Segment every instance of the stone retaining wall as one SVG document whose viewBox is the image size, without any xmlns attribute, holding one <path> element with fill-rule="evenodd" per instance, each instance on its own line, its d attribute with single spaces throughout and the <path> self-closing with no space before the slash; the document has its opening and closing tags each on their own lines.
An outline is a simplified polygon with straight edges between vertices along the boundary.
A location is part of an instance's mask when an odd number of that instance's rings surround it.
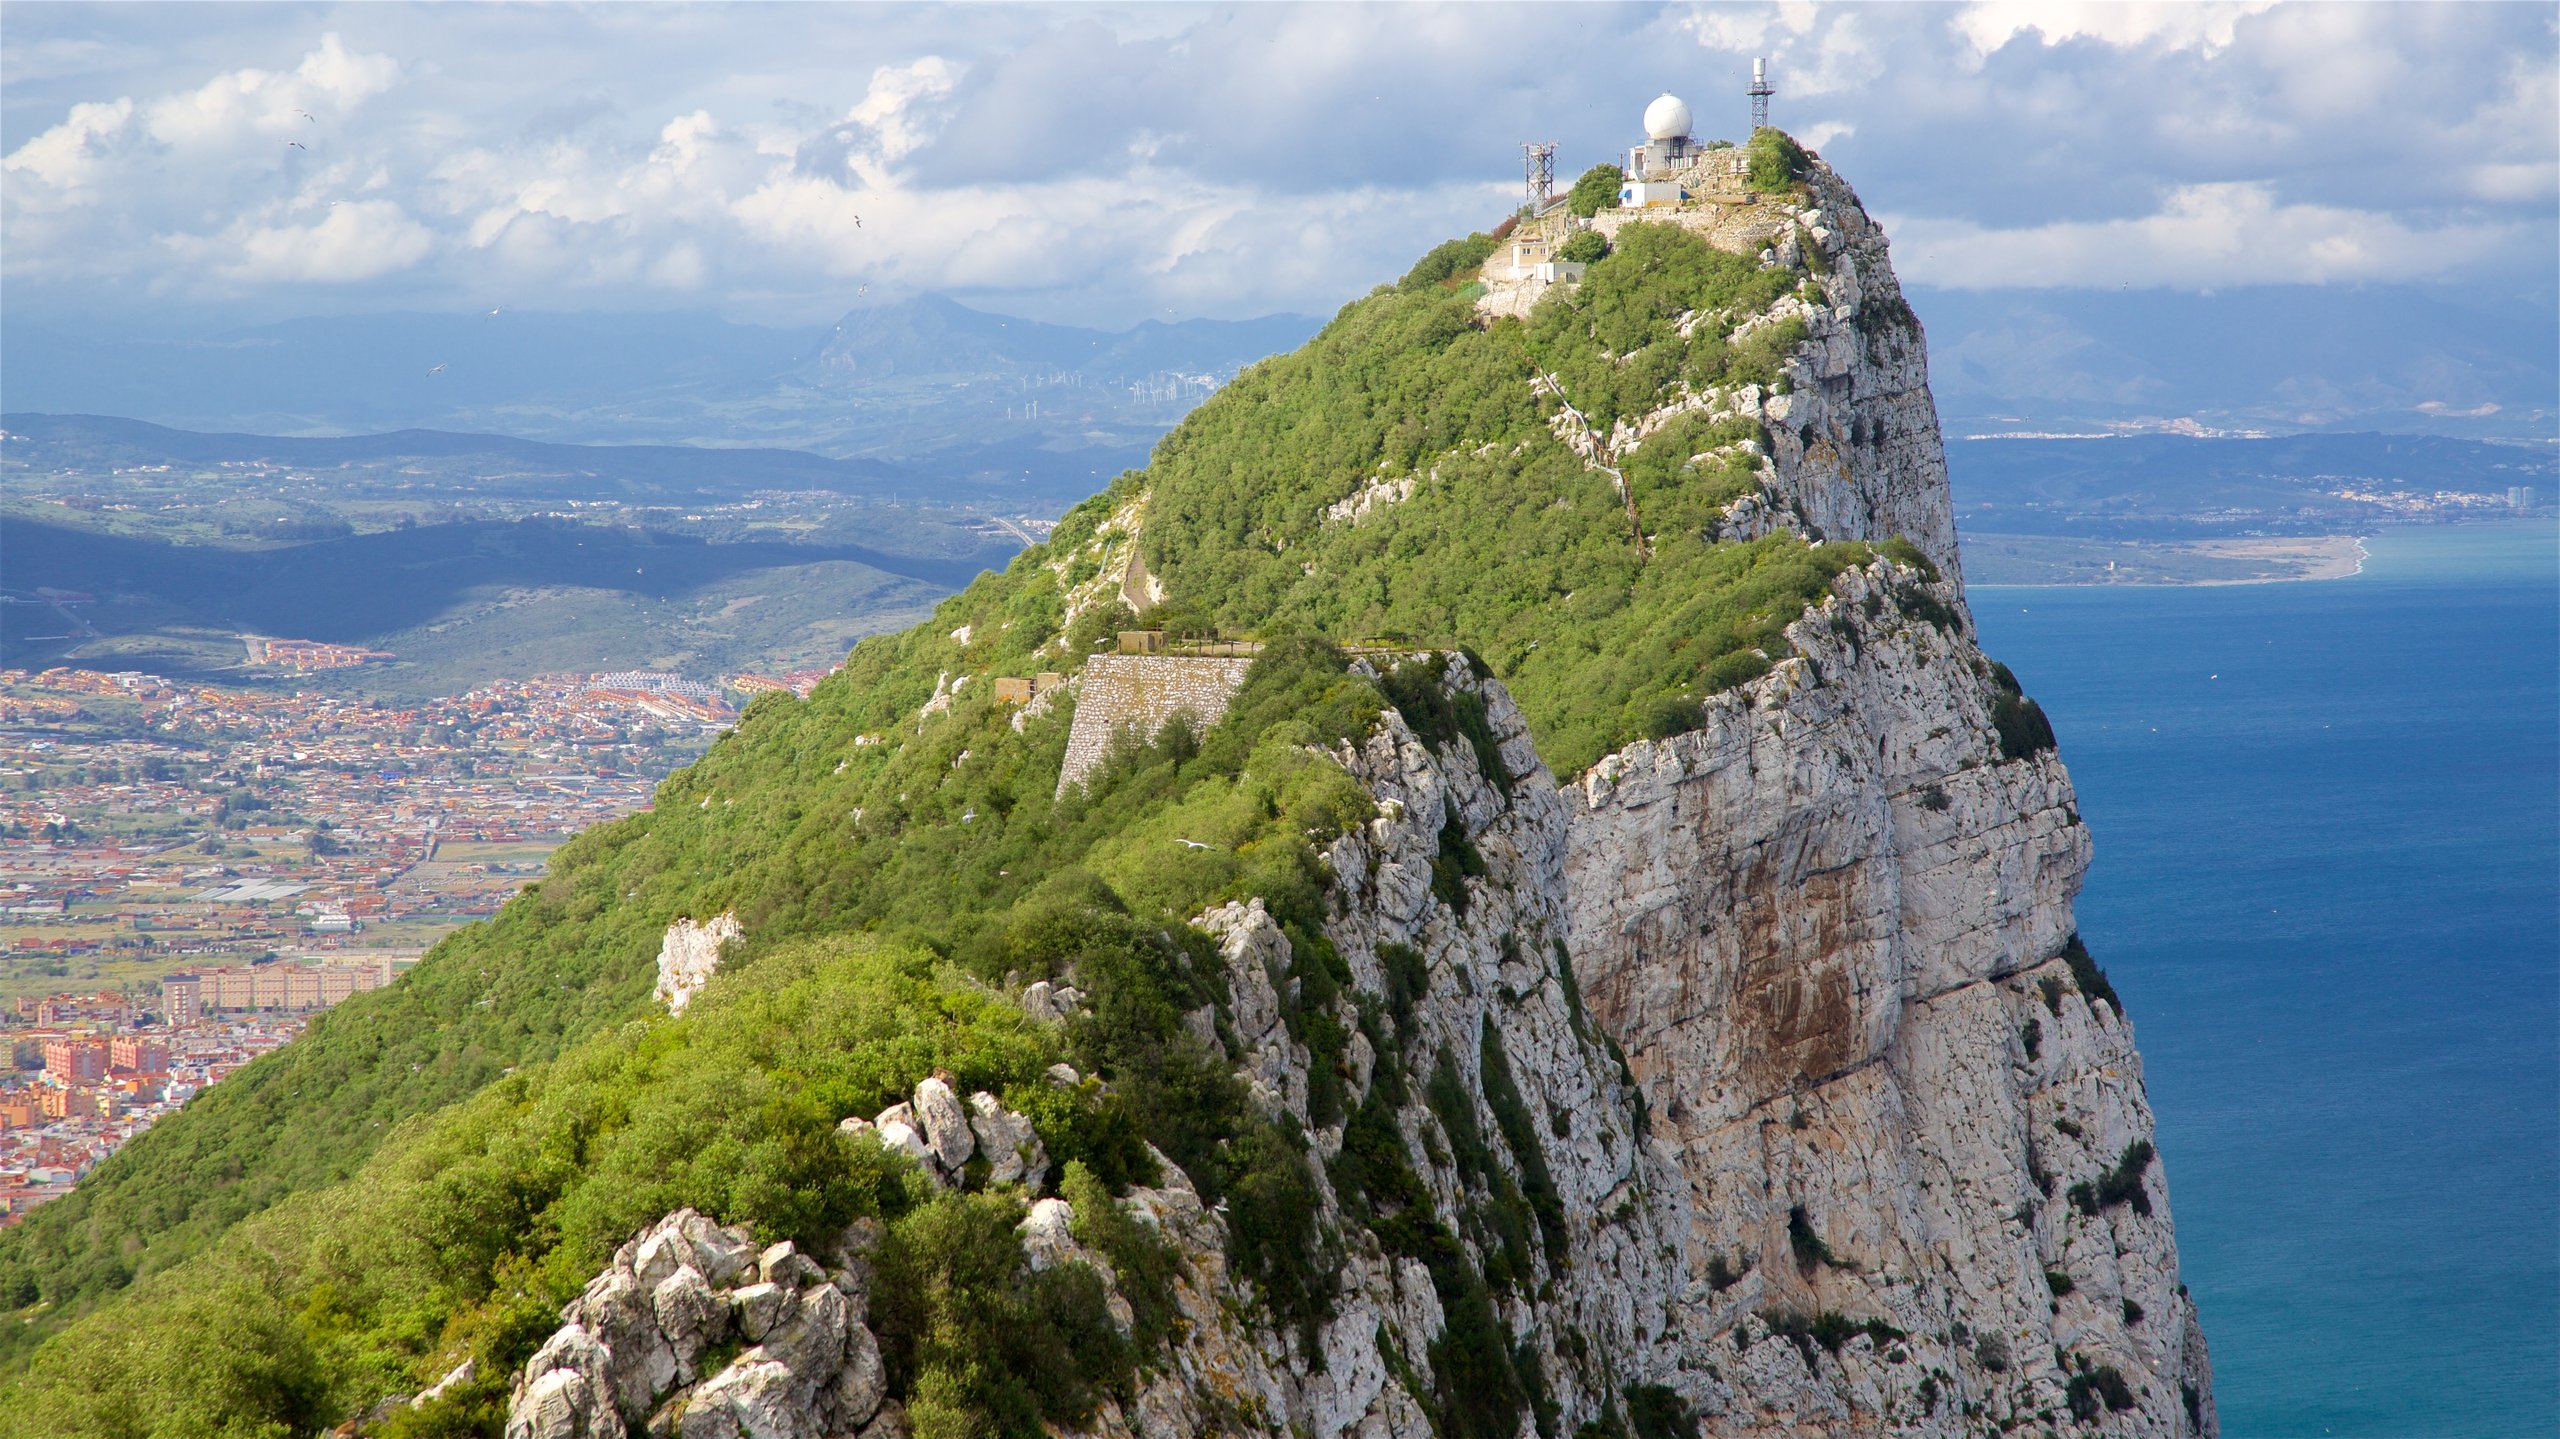
<svg viewBox="0 0 2560 1439">
<path fill-rule="evenodd" d="M 1222 717 L 1253 663 L 1251 657 L 1221 658 L 1183 656 L 1098 655 L 1086 662 L 1057 793 L 1080 781 L 1106 758 L 1117 734 L 1131 728 L 1141 740 L 1151 740 L 1175 714 L 1188 712 L 1195 728 L 1205 731 Z"/>
</svg>

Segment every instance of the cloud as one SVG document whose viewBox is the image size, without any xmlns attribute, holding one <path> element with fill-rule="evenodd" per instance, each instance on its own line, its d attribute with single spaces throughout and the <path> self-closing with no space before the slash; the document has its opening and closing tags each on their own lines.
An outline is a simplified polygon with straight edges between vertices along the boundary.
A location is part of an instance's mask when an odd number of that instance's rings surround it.
<svg viewBox="0 0 2560 1439">
<path fill-rule="evenodd" d="M 1961 7 L 1949 24 L 1967 42 L 1976 58 L 1993 54 L 2018 36 L 2032 35 L 2047 48 L 2077 39 L 2096 40 L 2117 48 L 2155 47 L 2172 50 L 2193 50 L 2210 57 L 2231 46 L 2241 21 L 2274 8 L 2276 0 L 2238 0 L 2234 3 L 2197 3 L 2193 0 L 2146 3 L 2142 0 L 1984 0 Z"/>
<path fill-rule="evenodd" d="M 111 102 L 76 104 L 64 121 L 26 142 L 3 161 L 7 174 L 23 174 L 66 196 L 82 190 L 127 134 L 136 109 L 130 97 Z"/>
<path fill-rule="evenodd" d="M 2171 193 L 2155 213 L 2129 218 L 1994 230 L 1965 220 L 1906 217 L 1887 218 L 1902 279 L 1954 289 L 2142 288 L 2209 289 L 2248 285 L 2310 285 L 2445 279 L 2522 241 L 2521 226 L 2479 222 L 2418 229 L 2389 215 L 2310 204 L 2282 204 L 2264 184 L 2228 183 L 2190 186 Z"/>
<path fill-rule="evenodd" d="M 9 73 L 0 214 L 11 295 L 71 307 L 139 295 L 263 304 L 456 308 L 533 295 L 560 306 L 717 305 L 740 317 L 801 322 L 839 312 L 858 286 L 944 290 L 1053 318 L 1330 311 L 1443 237 L 1494 223 L 1517 195 L 1520 140 L 1557 139 L 1568 176 L 1632 143 L 1643 101 L 1666 88 L 1690 98 L 1705 133 L 1740 137 L 1749 58 L 1772 58 L 1779 122 L 1825 153 L 1880 212 L 1903 216 L 1902 262 L 1962 285 L 2013 283 L 1976 254 L 2002 255 L 2023 286 L 2252 283 L 2272 268 L 2294 283 L 2342 282 L 2394 268 L 2493 286 L 2547 284 L 2560 167 L 2560 37 L 2547 10 L 2511 6 L 2099 5 L 1835 6 L 1790 2 L 1700 9 L 1393 7 L 891 9 L 705 9 L 373 5 L 334 9 L 325 34 L 300 10 L 151 11 L 55 6 L 9 53 L 56 57 Z"/>
<path fill-rule="evenodd" d="M 342 285 L 372 280 L 416 264 L 434 247 L 434 235 L 391 201 L 344 201 L 328 209 L 325 218 L 311 224 L 239 222 L 212 236 L 169 236 L 167 246 L 186 264 L 203 267 L 228 282 L 245 286 L 292 284 Z"/>
</svg>

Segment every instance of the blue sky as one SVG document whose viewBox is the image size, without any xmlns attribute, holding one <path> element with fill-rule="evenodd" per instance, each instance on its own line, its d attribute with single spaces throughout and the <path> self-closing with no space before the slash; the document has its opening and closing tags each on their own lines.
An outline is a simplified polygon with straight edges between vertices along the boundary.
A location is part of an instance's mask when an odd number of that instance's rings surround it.
<svg viewBox="0 0 2560 1439">
<path fill-rule="evenodd" d="M 1018 313 L 1118 326 L 1146 317 L 1330 311 L 1447 235 L 1491 223 L 1518 195 L 1518 141 L 1555 139 L 1568 175 L 1633 143 L 1642 105 L 1664 88 L 1690 99 L 1704 133 L 1740 134 L 1749 57 L 1771 56 L 1778 121 L 1833 160 L 1890 228 L 1905 280 L 1946 290 L 2031 293 L 2424 283 L 2547 308 L 2560 244 L 2560 10 L 2541 4 L 2064 4 L 1433 7 L 174 6 L 11 3 L 0 14 L 0 275 L 8 304 L 29 313 L 148 308 L 254 318 L 395 308 L 695 309 L 772 323 L 818 323 L 863 292 L 947 291 Z"/>
</svg>

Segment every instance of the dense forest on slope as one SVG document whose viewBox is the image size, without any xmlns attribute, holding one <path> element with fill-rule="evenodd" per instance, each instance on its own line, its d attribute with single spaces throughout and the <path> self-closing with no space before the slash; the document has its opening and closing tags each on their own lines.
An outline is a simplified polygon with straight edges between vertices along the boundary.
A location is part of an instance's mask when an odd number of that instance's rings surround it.
<svg viewBox="0 0 2560 1439">
<path fill-rule="evenodd" d="M 889 1317 L 893 1374 L 924 1434 L 1023 1434 L 1079 1414 L 1144 1356 L 1047 1348 L 1089 1330 L 1094 1296 L 1031 1282 L 986 1197 L 929 1193 L 832 1128 L 939 1066 L 1022 1107 L 1075 1183 L 1111 1187 L 1149 1178 L 1142 1137 L 1233 1208 L 1234 1262 L 1278 1322 L 1303 1332 L 1327 1301 L 1301 1137 L 1251 1113 L 1223 1056 L 1177 1023 L 1216 983 L 1186 919 L 1221 899 L 1261 896 L 1291 933 L 1302 1003 L 1319 1004 L 1345 979 L 1322 936 L 1321 843 L 1369 816 L 1368 796 L 1319 751 L 1399 707 L 1420 731 L 1459 743 L 1467 726 L 1409 681 L 1364 679 L 1327 640 L 1389 634 L 1481 651 L 1512 685 L 1543 752 L 1570 772 L 1636 735 L 1685 729 L 1701 695 L 1753 677 L 1785 650 L 1780 632 L 1865 545 L 1715 541 L 1716 510 L 1752 485 L 1752 432 L 1680 419 L 1625 463 L 1628 497 L 1555 438 L 1530 383 L 1542 371 L 1599 425 L 1661 403 L 1666 386 L 1780 382 L 1789 324 L 1743 322 L 1812 280 L 1641 226 L 1530 322 L 1475 323 L 1464 268 L 1447 266 L 1348 306 L 1307 351 L 1257 367 L 1164 441 L 1153 466 L 1071 512 L 1052 541 L 944 603 L 930 625 L 863 643 L 808 702 L 768 695 L 701 762 L 662 785 L 655 810 L 583 837 L 496 920 L 448 939 L 403 984 L 351 1000 L 105 1165 L 0 1242 L 0 1296 L 28 1309 L 3 1339 L 20 1371 L 0 1400 L 8 1429 L 142 1435 L 309 1432 L 389 1390 L 415 1391 L 464 1353 L 480 1358 L 480 1379 L 400 1422 L 414 1432 L 490 1432 L 508 1374 L 599 1259 L 643 1220 L 685 1203 L 772 1236 L 818 1237 L 857 1213 L 882 1217 L 914 1267 L 921 1310 Z M 949 678 L 1073 668 L 1127 618 L 1110 604 L 1068 613 L 1108 521 L 1144 500 L 1146 555 L 1173 590 L 1166 623 L 1250 631 L 1272 640 L 1227 719 L 1204 737 L 1176 728 L 1057 796 L 1067 717 L 1017 714 Z M 645 990 L 663 926 L 734 910 L 746 931 L 697 1013 L 657 1019 Z M 1072 967 L 1095 1000 L 1063 1033 L 1030 1027 L 990 990 Z M 1325 506 L 1396 476 L 1418 486 L 1359 524 L 1324 524 Z M 1390 1213 L 1408 1176 L 1350 1172 L 1336 1188 Z M 1065 1096 L 1032 1080 L 1061 1055 L 1112 1086 Z M 1321 1057 L 1344 1039 L 1298 1010 L 1290 1028 Z"/>
</svg>

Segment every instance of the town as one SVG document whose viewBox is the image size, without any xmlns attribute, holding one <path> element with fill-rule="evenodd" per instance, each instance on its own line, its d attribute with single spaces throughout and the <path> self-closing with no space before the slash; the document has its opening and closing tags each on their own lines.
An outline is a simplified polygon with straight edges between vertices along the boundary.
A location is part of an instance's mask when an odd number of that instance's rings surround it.
<svg viewBox="0 0 2560 1439">
<path fill-rule="evenodd" d="M 396 978 L 445 932 L 489 914 L 542 871 L 551 851 L 579 831 L 647 808 L 656 782 L 700 752 L 757 694 L 808 692 L 824 672 L 732 676 L 723 687 L 655 671 L 526 678 L 414 705 L 280 690 L 210 687 L 137 672 L 0 670 L 0 1033 L 13 1061 L 0 1075 L 0 1225 L 64 1191 L 120 1145 L 224 1075 L 289 1040 L 319 1010 Z"/>
</svg>

